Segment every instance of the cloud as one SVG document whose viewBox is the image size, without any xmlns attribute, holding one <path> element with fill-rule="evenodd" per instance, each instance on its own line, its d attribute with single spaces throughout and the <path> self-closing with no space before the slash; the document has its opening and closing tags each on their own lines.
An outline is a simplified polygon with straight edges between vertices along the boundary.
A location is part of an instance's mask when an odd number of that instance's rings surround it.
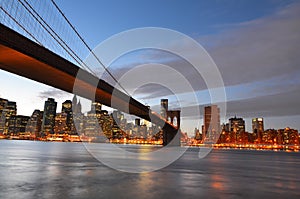
<svg viewBox="0 0 300 199">
<path fill-rule="evenodd" d="M 284 75 L 288 76 L 296 73 L 300 74 L 300 58 L 299 54 L 300 32 L 300 3 L 295 3 L 287 6 L 272 15 L 258 19 L 235 24 L 228 24 L 220 27 L 221 31 L 216 34 L 197 38 L 200 44 L 203 44 L 216 63 L 221 73 L 226 86 L 238 85 L 248 83 L 253 83 Z M 145 50 L 139 53 L 134 62 L 124 66 L 117 64 L 123 64 L 117 62 L 109 68 L 117 79 L 136 66 L 145 63 L 161 63 L 170 66 L 186 77 L 196 91 L 208 89 L 207 88 L 203 79 L 188 62 L 170 53 L 158 50 Z M 146 93 L 159 93 L 156 87 L 150 86 L 140 92 Z M 170 75 L 157 73 L 161 76 L 179 86 L 181 82 L 176 82 Z M 188 46 L 180 46 L 182 51 L 193 53 Z M 114 83 L 111 79 L 107 78 L 110 83 Z M 275 87 L 270 89 L 277 89 Z"/>
<path fill-rule="evenodd" d="M 44 100 L 44 99 L 51 98 L 56 98 L 58 99 L 71 96 L 72 95 L 64 91 L 53 88 L 51 88 L 51 89 L 43 91 L 39 93 L 38 97 Z"/>
<path fill-rule="evenodd" d="M 235 100 L 227 102 L 226 117 L 231 117 L 235 115 L 246 118 L 257 117 L 274 117 L 291 116 L 295 116 L 300 115 L 300 88 L 282 93 L 245 99 L 239 100 Z M 199 105 L 189 106 L 185 107 L 185 115 L 181 115 L 186 119 L 197 119 L 194 111 L 197 107 L 200 111 L 200 116 L 203 116 L 204 107 L 210 104 Z"/>
<path fill-rule="evenodd" d="M 234 24 L 228 24 L 217 27 L 220 31 L 215 34 L 203 36 L 195 39 L 204 46 L 217 65 L 220 71 L 226 87 L 228 96 L 227 111 L 227 116 L 239 115 L 243 117 L 270 116 L 279 116 L 300 115 L 300 83 L 299 79 L 300 75 L 300 58 L 299 54 L 300 34 L 300 3 L 296 2 L 287 6 L 268 16 L 253 20 Z M 203 79 L 188 62 L 170 53 L 158 50 L 150 50 L 148 49 L 129 56 L 131 61 L 124 64 L 124 59 L 119 61 L 117 59 L 109 68 L 116 78 L 118 79 L 138 65 L 149 63 L 157 63 L 164 64 L 173 68 L 185 77 L 196 92 L 206 91 L 207 87 Z M 169 90 L 154 84 L 153 84 L 140 87 L 135 94 L 140 100 L 145 101 L 160 97 L 164 97 L 171 94 Z M 163 78 L 181 88 L 182 83 L 175 80 L 171 74 L 163 74 L 158 71 L 155 78 Z M 189 104 L 186 102 L 187 110 L 191 108 L 190 115 L 188 110 L 184 117 L 193 117 L 193 111 L 198 104 Z M 115 82 L 106 73 L 101 77 L 114 86 Z M 189 46 L 178 46 L 181 50 L 193 54 Z M 203 111 L 204 104 L 200 104 L 200 111 Z M 145 73 L 138 77 L 141 78 L 149 74 Z M 180 92 L 184 93 L 185 90 L 183 86 Z M 207 101 L 200 98 L 200 101 Z M 153 107 L 159 110 L 158 106 Z"/>
<path fill-rule="evenodd" d="M 300 66 L 299 46 L 300 40 L 300 3 L 296 3 L 290 5 L 270 16 L 255 20 L 231 25 L 227 25 L 227 28 L 219 34 L 205 38 L 204 44 L 209 44 L 211 40 L 214 45 L 207 48 L 216 63 L 220 69 L 226 85 L 231 85 L 262 80 L 285 74 L 299 73 L 300 71 L 299 64 Z"/>
</svg>

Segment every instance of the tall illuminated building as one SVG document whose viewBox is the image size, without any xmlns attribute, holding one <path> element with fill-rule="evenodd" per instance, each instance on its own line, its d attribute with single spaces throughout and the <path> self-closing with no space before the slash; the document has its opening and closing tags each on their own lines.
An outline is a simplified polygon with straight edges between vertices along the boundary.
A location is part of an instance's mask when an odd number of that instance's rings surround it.
<svg viewBox="0 0 300 199">
<path fill-rule="evenodd" d="M 245 120 L 244 122 L 243 118 L 238 118 L 235 116 L 234 118 L 230 118 L 229 121 L 229 128 L 230 132 L 238 133 L 245 132 Z"/>
<path fill-rule="evenodd" d="M 43 120 L 42 125 L 42 129 L 43 133 L 48 134 L 48 133 L 52 133 L 54 132 L 55 120 L 57 104 L 53 98 L 48 98 L 47 102 L 46 100 L 44 106 Z"/>
<path fill-rule="evenodd" d="M 62 108 L 61 112 L 63 113 L 67 113 L 67 114 L 72 112 L 72 101 L 70 100 L 66 100 L 66 101 L 62 103 Z"/>
<path fill-rule="evenodd" d="M 167 118 L 168 104 L 168 99 L 161 99 L 161 112 L 160 113 L 162 117 L 166 119 Z"/>
<path fill-rule="evenodd" d="M 26 127 L 30 118 L 31 117 L 21 115 L 17 115 L 15 116 L 11 116 L 9 120 L 8 133 L 10 134 L 19 135 L 21 133 L 25 133 Z"/>
<path fill-rule="evenodd" d="M 263 133 L 264 131 L 264 123 L 263 118 L 253 118 L 252 121 L 252 129 L 253 133 Z"/>
<path fill-rule="evenodd" d="M 212 105 L 210 106 L 206 106 L 204 109 L 204 124 L 202 136 L 203 139 L 211 139 L 213 140 L 217 138 L 218 133 L 220 133 L 220 110 L 217 105 Z"/>
<path fill-rule="evenodd" d="M 253 133 L 258 142 L 261 142 L 263 137 L 264 127 L 264 125 L 263 118 L 253 118 L 252 121 L 252 127 Z"/>
<path fill-rule="evenodd" d="M 97 102 L 92 102 L 91 105 L 91 109 L 87 114 L 84 130 L 85 135 L 91 137 L 95 137 L 101 135 L 102 132 L 103 134 L 102 127 L 102 110 L 101 112 L 102 106 L 103 105 Z"/>
<path fill-rule="evenodd" d="M 5 99 L 0 98 L 0 133 L 7 134 L 8 132 L 9 125 L 9 121 L 10 117 L 15 116 L 16 116 L 17 112 L 17 107 L 16 102 L 9 101 Z"/>
<path fill-rule="evenodd" d="M 85 117 L 83 113 L 82 112 L 82 107 L 79 99 L 78 103 L 77 101 L 77 97 L 75 94 L 72 100 L 72 120 L 73 120 L 71 128 L 71 134 L 83 134 L 84 130 L 85 120 L 84 122 Z"/>
<path fill-rule="evenodd" d="M 102 109 L 102 104 L 98 102 L 92 102 L 91 107 L 91 111 L 97 114 L 98 113 L 100 113 Z"/>
<path fill-rule="evenodd" d="M 54 132 L 57 134 L 63 134 L 63 133 L 67 132 L 68 128 L 67 123 L 67 114 L 65 113 L 57 113 L 55 117 L 55 121 Z"/>
<path fill-rule="evenodd" d="M 32 113 L 32 114 L 29 120 L 26 128 L 26 132 L 27 132 L 38 137 L 40 136 L 41 129 L 43 116 L 43 112 L 37 109 Z"/>
<path fill-rule="evenodd" d="M 71 131 L 74 127 L 73 120 L 72 102 L 71 100 L 66 100 L 66 101 L 62 103 L 62 108 L 61 113 L 65 113 L 67 117 L 66 116 L 67 131 Z"/>
<path fill-rule="evenodd" d="M 7 99 L 0 98 L 0 133 L 5 133 L 6 115 L 6 108 L 8 101 Z"/>
</svg>

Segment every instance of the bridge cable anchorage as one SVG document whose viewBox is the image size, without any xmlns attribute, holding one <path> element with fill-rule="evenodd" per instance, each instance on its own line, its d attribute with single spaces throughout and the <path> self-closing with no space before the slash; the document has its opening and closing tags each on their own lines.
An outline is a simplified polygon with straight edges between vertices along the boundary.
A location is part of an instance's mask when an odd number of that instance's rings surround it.
<svg viewBox="0 0 300 199">
<path fill-rule="evenodd" d="M 21 24 L 12 16 L 1 6 L 0 9 L 10 18 L 22 29 L 31 37 L 35 40 L 35 43 L 36 41 L 39 45 L 43 46 L 41 42 L 32 34 Z"/>
<path fill-rule="evenodd" d="M 111 77 L 120 87 L 127 95 L 131 97 L 131 96 L 127 91 L 117 80 L 113 75 L 103 63 L 99 58 L 99 57 L 95 55 L 95 54 L 90 47 L 85 41 L 83 38 L 71 23 L 62 11 L 55 2 L 56 1 L 52 0 L 51 1 L 56 8 L 60 13 L 66 21 L 76 34 L 86 47 L 90 52 L 95 57 L 97 61 Z M 90 69 L 91 72 L 96 76 L 97 76 L 96 73 L 95 73 Z"/>
<path fill-rule="evenodd" d="M 48 23 L 43 20 L 42 18 L 29 3 L 25 0 L 24 1 L 29 7 L 29 8 L 25 5 L 19 0 L 18 0 L 22 5 L 30 14 L 47 32 L 67 53 L 68 53 L 80 66 L 83 62 L 77 54 L 71 49 L 57 33 L 50 27 Z M 37 16 L 33 15 L 36 14 Z M 32 12 L 33 10 L 34 14 Z M 47 27 L 44 26 L 46 25 Z M 86 66 L 85 63 L 84 65 Z"/>
</svg>

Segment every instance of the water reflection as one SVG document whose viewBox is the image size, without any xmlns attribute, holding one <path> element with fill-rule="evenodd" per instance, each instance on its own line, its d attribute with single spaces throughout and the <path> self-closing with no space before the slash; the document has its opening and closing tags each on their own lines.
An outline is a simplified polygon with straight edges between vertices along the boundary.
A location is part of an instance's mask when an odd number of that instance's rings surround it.
<svg viewBox="0 0 300 199">
<path fill-rule="evenodd" d="M 217 174 L 213 174 L 212 177 L 212 181 L 211 185 L 213 189 L 214 188 L 217 191 L 224 191 L 225 189 L 225 184 L 224 180 L 225 181 L 222 176 Z"/>
<path fill-rule="evenodd" d="M 298 153 L 291 153 L 246 151 L 222 150 L 214 151 L 206 158 L 198 159 L 198 151 L 194 149 L 189 150 L 178 160 L 166 168 L 155 172 L 139 174 L 133 174 L 121 172 L 111 169 L 100 163 L 91 156 L 81 144 L 69 143 L 47 143 L 37 142 L 7 141 L 1 140 L 0 145 L 0 198 L 20 198 L 24 199 L 39 198 L 277 198 L 283 197 L 288 198 L 299 198 L 300 177 L 299 173 L 300 157 Z M 136 151 L 150 150 L 146 148 L 139 149 L 138 146 Z"/>
</svg>

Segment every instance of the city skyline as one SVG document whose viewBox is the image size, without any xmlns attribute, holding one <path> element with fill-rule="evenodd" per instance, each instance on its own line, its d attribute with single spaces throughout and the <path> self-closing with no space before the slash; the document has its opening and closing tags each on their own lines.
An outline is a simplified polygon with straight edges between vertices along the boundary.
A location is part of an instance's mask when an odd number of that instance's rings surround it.
<svg viewBox="0 0 300 199">
<path fill-rule="evenodd" d="M 35 109 L 31 116 L 17 115 L 17 104 L 6 99 L 0 98 L 0 139 L 51 141 L 66 142 L 92 142 L 124 144 L 130 144 L 165 145 L 169 143 L 169 139 L 171 135 L 166 134 L 163 126 L 154 124 L 150 125 L 144 120 L 137 118 L 133 121 L 129 121 L 121 111 L 115 110 L 111 113 L 102 109 L 102 104 L 97 102 L 90 102 L 90 111 L 85 114 L 81 113 L 81 103 L 74 94 L 72 101 L 68 100 L 62 103 L 61 111 L 57 111 L 57 103 L 54 98 L 48 98 L 44 103 L 44 110 Z M 181 118 L 180 117 L 180 110 L 169 110 L 168 105 L 168 99 L 161 99 L 161 117 L 168 121 L 163 125 L 170 123 L 177 129 L 176 132 L 179 136 L 173 137 L 178 146 L 210 146 L 216 148 L 233 148 L 246 149 L 269 150 L 289 150 L 299 151 L 300 135 L 297 129 L 293 129 L 288 127 L 277 129 L 264 129 L 264 118 L 252 118 L 252 132 L 245 131 L 245 122 L 243 118 L 232 117 L 228 119 L 228 123 L 220 124 L 220 108 L 216 105 L 212 105 L 204 107 L 204 121 L 201 131 L 195 127 L 193 137 L 180 129 Z"/>
<path fill-rule="evenodd" d="M 188 4 L 176 3 L 155 3 L 144 5 L 138 2 L 127 8 L 132 11 L 130 15 L 126 15 L 126 20 L 121 17 L 128 11 L 118 10 L 121 12 L 112 14 L 106 12 L 100 13 L 96 12 L 98 8 L 105 6 L 110 8 L 114 7 L 113 3 L 104 2 L 104 6 L 96 2 L 91 3 L 77 2 L 73 4 L 63 1 L 57 1 L 57 3 L 93 48 L 112 35 L 128 29 L 146 26 L 154 26 L 170 28 L 184 33 L 192 37 L 205 47 L 215 61 L 223 75 L 227 97 L 228 112 L 227 118 L 237 115 L 245 119 L 247 131 L 251 130 L 251 119 L 255 117 L 264 117 L 267 129 L 272 127 L 279 128 L 285 126 L 300 129 L 299 97 L 299 71 L 297 67 L 299 60 L 298 56 L 294 54 L 298 47 L 293 45 L 300 35 L 294 34 L 299 27 L 297 22 L 300 17 L 298 13 L 300 9 L 299 2 L 295 1 L 264 1 L 263 3 L 247 2 L 237 4 L 233 1 L 226 4 L 215 2 L 211 3 L 203 2 L 192 2 Z M 59 105 L 72 95 L 61 91 L 6 72 L 1 70 L 0 97 L 12 99 L 20 105 L 19 110 L 20 114 L 31 115 L 33 103 L 40 109 L 44 106 L 41 102 L 48 96 L 52 96 L 57 99 Z M 159 62 L 172 65 L 176 69 L 185 63 L 161 52 L 145 51 L 147 52 L 134 52 L 117 60 L 109 67 L 116 76 L 120 76 L 124 70 L 128 70 L 138 63 Z M 163 96 L 170 97 L 170 93 L 162 88 L 148 86 L 140 89 L 136 95 L 141 102 L 152 106 Z M 209 95 L 201 79 L 196 79 L 192 76 L 188 76 L 196 89 L 196 93 L 203 106 L 209 104 Z M 93 15 L 101 19 L 106 15 L 110 16 L 111 22 L 119 22 L 122 26 L 114 26 L 106 21 L 94 21 Z M 169 15 L 165 17 L 159 14 L 153 17 L 149 11 L 159 9 L 168 11 Z M 194 125 L 181 124 L 188 131 L 193 131 Z M 179 17 L 176 10 L 181 10 L 191 14 Z M 210 15 L 200 12 L 202 10 L 211 10 Z M 176 101 L 170 99 L 170 107 L 175 104 L 176 109 Z M 172 19 L 181 19 L 183 23 L 178 23 Z M 194 17 L 198 19 L 197 23 L 192 23 Z M 238 45 L 231 41 L 240 41 Z M 184 101 L 183 106 L 190 105 Z M 223 9 L 223 13 L 216 12 Z M 79 18 L 77 13 L 83 14 Z M 91 9 L 93 16 L 89 15 Z M 165 20 L 157 20 L 161 17 Z M 154 93 L 156 98 L 151 97 Z M 105 30 L 100 28 L 105 26 Z"/>
<path fill-rule="evenodd" d="M 237 118 L 237 115 L 226 118 L 224 123 L 220 123 L 220 111 L 217 105 L 211 105 L 209 106 L 205 106 L 204 109 L 203 121 L 200 126 L 202 129 L 200 132 L 205 136 L 208 132 L 220 132 L 225 129 L 230 132 L 246 132 L 251 133 L 264 132 L 264 130 L 289 128 L 298 130 L 299 129 L 288 126 L 282 126 L 279 128 L 270 127 L 272 128 L 264 128 L 265 123 L 263 117 L 259 117 L 251 118 L 251 123 L 247 124 L 242 116 Z M 8 107 L 12 106 L 13 115 L 18 116 L 24 117 L 28 117 L 28 120 L 36 117 L 37 111 L 43 113 L 42 121 L 41 126 L 41 132 L 43 132 L 45 120 L 47 120 L 47 115 L 45 119 L 45 116 L 44 112 L 50 110 L 50 115 L 48 120 L 53 120 L 52 122 L 54 126 L 54 117 L 61 114 L 66 113 L 66 117 L 71 112 L 81 112 L 81 106 L 80 99 L 78 102 L 76 95 L 73 95 L 72 100 L 68 99 L 61 103 L 61 105 L 57 106 L 58 104 L 53 97 L 48 97 L 43 103 L 45 108 L 41 109 L 35 108 L 32 112 L 32 114 L 26 115 L 22 114 L 18 114 L 18 107 L 17 103 L 9 99 L 0 97 L 0 99 L 9 102 Z M 92 113 L 102 111 L 102 107 L 103 105 L 97 102 L 90 102 L 90 110 L 87 112 L 81 114 L 87 116 Z M 161 111 L 160 113 L 162 117 L 168 119 L 166 113 L 174 111 L 174 110 L 169 111 L 168 106 L 168 99 L 161 99 L 160 103 Z M 135 118 L 127 121 L 136 125 L 138 122 L 140 125 L 142 120 L 144 124 L 149 123 L 145 120 L 140 118 Z M 190 132 L 186 131 L 183 128 L 182 131 L 187 133 L 191 136 L 194 136 L 194 131 Z M 103 110 L 110 114 L 114 114 L 113 113 L 118 110 L 111 109 L 111 111 Z M 66 125 L 71 126 L 70 121 L 66 121 Z M 245 126 L 250 126 L 250 131 L 246 130 Z M 50 131 L 50 127 L 48 127 L 47 131 Z M 1 111 L 3 106 L 0 104 Z M 52 106 L 55 108 L 48 108 Z M 50 121 L 47 123 L 51 123 Z"/>
<path fill-rule="evenodd" d="M 196 198 L 274 198 L 278 197 L 299 198 L 300 177 L 298 173 L 300 165 L 300 59 L 299 52 L 300 30 L 300 0 L 264 0 L 260 1 L 246 0 L 192 0 L 188 1 L 158 0 L 109 0 L 70 1 L 62 0 L 0 0 L 0 166 L 1 186 L 0 198 Z"/>
</svg>

